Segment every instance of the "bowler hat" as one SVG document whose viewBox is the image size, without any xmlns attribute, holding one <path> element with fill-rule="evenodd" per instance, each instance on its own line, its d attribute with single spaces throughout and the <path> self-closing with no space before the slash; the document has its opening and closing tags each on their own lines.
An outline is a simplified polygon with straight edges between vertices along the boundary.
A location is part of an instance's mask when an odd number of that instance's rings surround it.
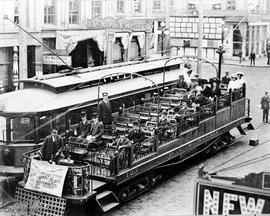
<svg viewBox="0 0 270 216">
<path fill-rule="evenodd" d="M 108 94 L 108 92 L 104 92 L 103 91 L 102 96 L 107 96 Z"/>
<path fill-rule="evenodd" d="M 83 117 L 86 116 L 86 112 L 84 111 L 83 110 L 80 114 L 82 118 Z"/>
<path fill-rule="evenodd" d="M 97 113 L 95 112 L 96 113 L 92 113 L 92 118 L 94 119 L 98 117 Z"/>
</svg>

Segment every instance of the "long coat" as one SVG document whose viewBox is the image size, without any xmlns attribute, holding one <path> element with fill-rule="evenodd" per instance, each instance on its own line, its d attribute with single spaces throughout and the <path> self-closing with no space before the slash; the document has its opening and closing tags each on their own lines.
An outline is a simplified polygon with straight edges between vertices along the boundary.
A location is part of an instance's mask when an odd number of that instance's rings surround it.
<svg viewBox="0 0 270 216">
<path fill-rule="evenodd" d="M 104 124 L 111 124 L 112 122 L 112 111 L 110 102 L 108 100 L 107 104 L 103 101 L 101 101 L 98 105 L 98 120 Z"/>
<path fill-rule="evenodd" d="M 57 135 L 54 143 L 53 140 L 52 135 L 50 135 L 45 138 L 42 146 L 40 152 L 41 150 L 42 159 L 45 160 L 49 161 L 50 160 L 52 155 L 54 156 L 57 152 L 58 151 L 63 147 L 63 141 L 61 137 Z"/>
<path fill-rule="evenodd" d="M 80 138 L 86 138 L 88 134 L 90 131 L 91 123 L 88 121 L 84 122 L 86 123 L 84 125 L 82 121 L 80 122 L 79 123 L 77 127 L 77 135 L 80 136 L 82 137 Z"/>
<path fill-rule="evenodd" d="M 270 97 L 268 96 L 263 96 L 261 99 L 261 109 L 269 109 L 269 107 Z"/>
<path fill-rule="evenodd" d="M 133 141 L 135 143 L 141 143 L 145 138 L 145 133 L 141 130 L 133 129 L 129 131 L 128 134 L 128 139 Z"/>
</svg>

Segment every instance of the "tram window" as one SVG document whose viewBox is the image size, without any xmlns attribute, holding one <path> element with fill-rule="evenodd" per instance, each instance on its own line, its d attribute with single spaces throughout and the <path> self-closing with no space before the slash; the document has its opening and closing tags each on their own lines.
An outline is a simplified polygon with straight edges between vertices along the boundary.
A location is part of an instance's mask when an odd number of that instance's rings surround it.
<svg viewBox="0 0 270 216">
<path fill-rule="evenodd" d="M 19 118 L 15 118 L 11 119 L 10 124 L 11 122 L 11 141 L 26 141 L 24 140 L 30 141 L 34 140 L 34 118 L 26 117 L 17 117 Z"/>
<path fill-rule="evenodd" d="M 50 134 L 50 131 L 52 127 L 52 116 L 50 115 L 44 115 L 39 118 L 39 138 L 42 139 L 43 139 Z"/>
<path fill-rule="evenodd" d="M 124 105 L 125 103 L 125 107 L 129 107 L 133 106 L 133 97 L 131 96 L 127 96 L 129 97 L 125 97 L 123 100 Z"/>
<path fill-rule="evenodd" d="M 270 174 L 266 173 L 264 173 L 264 176 L 263 181 L 264 179 L 263 184 L 263 188 L 270 189 Z"/>
<path fill-rule="evenodd" d="M 112 111 L 113 112 L 118 112 L 119 108 L 119 107 L 123 107 L 122 100 L 120 99 L 115 99 L 117 100 L 113 100 L 109 103 L 111 103 Z"/>
<path fill-rule="evenodd" d="M 6 141 L 6 118 L 2 116 L 0 116 L 0 140 L 2 141 Z"/>
<path fill-rule="evenodd" d="M 66 114 L 64 113 L 60 113 L 62 114 L 58 114 L 56 117 L 56 122 L 55 120 L 56 126 L 56 127 L 58 130 L 59 134 L 64 133 L 66 130 Z"/>
</svg>

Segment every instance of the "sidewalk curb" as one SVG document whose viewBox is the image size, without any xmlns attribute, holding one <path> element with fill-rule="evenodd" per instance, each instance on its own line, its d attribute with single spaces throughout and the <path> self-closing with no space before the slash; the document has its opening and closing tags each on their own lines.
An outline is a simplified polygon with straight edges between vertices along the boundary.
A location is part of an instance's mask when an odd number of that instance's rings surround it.
<svg viewBox="0 0 270 216">
<path fill-rule="evenodd" d="M 258 65 L 254 66 L 241 64 L 231 63 L 223 63 L 223 65 L 229 65 L 236 66 L 247 67 L 262 68 L 270 68 L 270 65 Z M 214 64 L 218 64 L 218 62 L 213 62 Z"/>
</svg>

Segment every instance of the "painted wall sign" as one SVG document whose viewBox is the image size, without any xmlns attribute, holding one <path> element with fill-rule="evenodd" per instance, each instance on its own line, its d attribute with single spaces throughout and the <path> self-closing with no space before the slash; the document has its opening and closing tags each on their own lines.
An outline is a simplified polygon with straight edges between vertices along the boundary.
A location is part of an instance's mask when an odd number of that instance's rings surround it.
<svg viewBox="0 0 270 216">
<path fill-rule="evenodd" d="M 64 64 L 58 57 L 51 55 L 43 55 L 43 64 L 58 65 L 64 65 Z M 66 62 L 67 65 L 71 66 L 71 56 L 58 56 L 65 62 Z"/>
</svg>

